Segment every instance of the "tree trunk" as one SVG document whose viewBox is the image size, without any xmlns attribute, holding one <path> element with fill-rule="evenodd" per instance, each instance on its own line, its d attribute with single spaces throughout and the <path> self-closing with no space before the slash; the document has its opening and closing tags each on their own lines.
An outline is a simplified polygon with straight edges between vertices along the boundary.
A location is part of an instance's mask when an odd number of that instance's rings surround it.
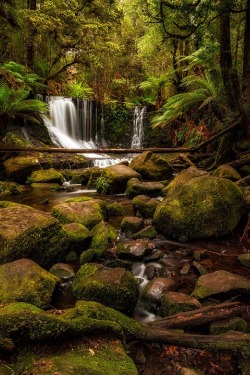
<svg viewBox="0 0 250 375">
<path fill-rule="evenodd" d="M 243 62 L 242 86 L 243 108 L 243 125 L 244 129 L 249 141 L 250 141 L 250 0 L 247 0 L 247 5 L 245 23 L 244 41 Z"/>
<path fill-rule="evenodd" d="M 28 20 L 28 36 L 26 54 L 26 58 L 27 66 L 31 69 L 33 70 L 34 66 L 34 62 L 35 50 L 34 42 L 35 36 L 37 32 L 32 23 L 31 20 Z M 27 0 L 27 5 L 29 10 L 31 11 L 35 11 L 37 7 L 36 6 L 36 0 Z"/>
</svg>

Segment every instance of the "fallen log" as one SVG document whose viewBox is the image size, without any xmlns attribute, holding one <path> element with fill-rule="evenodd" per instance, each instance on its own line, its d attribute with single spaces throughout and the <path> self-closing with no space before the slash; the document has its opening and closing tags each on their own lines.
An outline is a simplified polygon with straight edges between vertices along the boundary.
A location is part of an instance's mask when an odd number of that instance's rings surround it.
<svg viewBox="0 0 250 375">
<path fill-rule="evenodd" d="M 214 306 L 205 307 L 186 312 L 178 313 L 169 317 L 163 318 L 147 324 L 148 326 L 153 328 L 168 329 L 181 329 L 187 327 L 192 327 L 196 326 L 205 325 L 240 315 L 246 311 L 246 306 L 241 305 L 239 302 L 227 302 L 229 303 L 224 303 Z"/>
</svg>

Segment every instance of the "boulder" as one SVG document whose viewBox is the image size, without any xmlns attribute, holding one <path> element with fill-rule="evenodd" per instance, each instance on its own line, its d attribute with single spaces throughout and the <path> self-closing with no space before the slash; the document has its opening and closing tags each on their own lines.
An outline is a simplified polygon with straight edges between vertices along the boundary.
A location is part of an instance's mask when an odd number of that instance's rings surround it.
<svg viewBox="0 0 250 375">
<path fill-rule="evenodd" d="M 237 292 L 250 293 L 250 280 L 244 277 L 223 270 L 219 270 L 205 275 L 200 276 L 197 282 L 194 290 L 191 296 L 202 299 L 207 297 L 221 293 L 232 292 Z"/>
<path fill-rule="evenodd" d="M 63 260 L 67 251 L 67 238 L 58 220 L 54 218 L 50 215 L 39 210 L 27 206 L 16 204 L 12 204 L 9 202 L 1 202 L 0 209 L 0 264 L 1 264 L 22 258 L 28 258 L 33 260 L 40 265 L 50 265 L 55 261 L 59 261 Z"/>
<path fill-rule="evenodd" d="M 108 211 L 110 216 L 120 216 L 124 215 L 125 211 L 125 210 L 122 204 L 118 202 L 114 202 L 107 205 L 107 207 Z"/>
<path fill-rule="evenodd" d="M 121 223 L 121 231 L 128 235 L 130 235 L 133 233 L 135 233 L 142 229 L 144 226 L 144 224 L 143 219 L 136 217 L 132 216 L 128 216 L 124 218 Z"/>
<path fill-rule="evenodd" d="M 156 197 L 162 194 L 161 193 L 161 192 L 164 187 L 164 185 L 163 184 L 159 182 L 153 181 L 142 182 L 136 178 L 133 178 L 128 181 L 127 186 L 125 193 L 127 197 L 131 199 L 139 195 L 146 195 L 150 197 Z"/>
<path fill-rule="evenodd" d="M 30 303 L 36 306 L 45 308 L 49 306 L 53 293 L 60 280 L 55 276 L 46 271 L 30 259 L 21 259 L 0 266 L 0 303 L 13 302 L 17 301 Z"/>
<path fill-rule="evenodd" d="M 72 287 L 73 294 L 79 299 L 95 301 L 99 302 L 107 306 L 126 313 L 132 312 L 137 302 L 138 296 L 138 283 L 131 273 L 123 268 L 109 268 L 99 264 L 90 263 L 82 266 L 76 275 L 75 279 L 73 280 Z"/>
<path fill-rule="evenodd" d="M 130 243 L 125 243 L 121 242 L 117 244 L 116 249 L 116 253 L 121 259 L 136 260 L 140 260 L 145 256 L 149 254 L 156 248 L 155 244 L 151 241 L 147 239 L 138 239 L 128 242 Z"/>
<path fill-rule="evenodd" d="M 167 292 L 163 292 L 163 294 L 161 298 L 161 315 L 164 317 L 170 316 L 180 312 L 184 312 L 193 310 L 202 307 L 201 303 L 195 298 L 183 293 L 168 291 Z"/>
<path fill-rule="evenodd" d="M 10 182 L 0 181 L 0 199 L 4 199 L 4 197 L 14 195 L 19 195 L 23 193 L 24 187 L 16 183 L 12 182 Z"/>
<path fill-rule="evenodd" d="M 91 229 L 102 220 L 106 218 L 102 209 L 102 205 L 99 200 L 85 200 L 83 201 L 70 201 L 62 203 L 53 207 L 52 214 L 57 218 L 64 224 L 76 222 L 81 224 L 89 229 Z"/>
<path fill-rule="evenodd" d="M 26 182 L 28 176 L 34 171 L 41 169 L 38 158 L 34 156 L 26 155 L 24 156 L 19 156 L 8 159 L 3 163 L 5 168 L 6 174 L 9 180 L 17 182 L 22 184 Z"/>
<path fill-rule="evenodd" d="M 74 251 L 79 254 L 83 251 L 83 249 L 89 245 L 90 243 L 90 237 L 91 239 L 90 231 L 83 225 L 79 223 L 75 223 L 63 224 L 62 228 L 66 235 L 68 239 L 69 245 L 68 250 L 70 251 Z"/>
<path fill-rule="evenodd" d="M 120 164 L 116 164 L 116 165 L 111 166 L 103 169 L 102 178 L 107 181 L 108 185 L 106 193 L 108 194 L 112 194 L 123 193 L 125 192 L 127 186 L 127 182 L 132 178 L 136 178 L 140 180 L 141 178 L 140 174 L 131 168 L 125 165 Z"/>
<path fill-rule="evenodd" d="M 247 267 L 250 267 L 250 253 L 248 252 L 249 253 L 244 253 L 239 255 L 237 258 L 239 262 L 242 262 L 240 263 Z"/>
<path fill-rule="evenodd" d="M 212 172 L 212 176 L 217 177 L 221 177 L 229 179 L 232 181 L 236 181 L 241 179 L 241 177 L 239 173 L 233 168 L 230 166 L 226 164 L 219 166 L 217 169 Z"/>
<path fill-rule="evenodd" d="M 248 324 L 244 319 L 239 317 L 235 317 L 235 318 L 224 320 L 219 321 L 215 323 L 211 323 L 210 326 L 210 334 L 213 335 L 218 335 L 226 333 L 230 331 L 234 331 L 247 333 L 248 331 Z"/>
<path fill-rule="evenodd" d="M 28 176 L 27 182 L 28 184 L 39 183 L 57 183 L 60 185 L 62 185 L 64 181 L 64 178 L 62 174 L 54 169 L 55 168 L 49 168 L 51 169 L 42 170 L 42 169 L 32 172 L 31 176 L 29 178 Z"/>
<path fill-rule="evenodd" d="M 156 208 L 160 202 L 160 200 L 156 198 L 151 198 L 145 195 L 139 195 L 132 199 L 133 207 L 133 209 L 136 216 L 139 216 L 145 218 L 153 218 L 154 213 L 156 209 Z"/>
<path fill-rule="evenodd" d="M 157 234 L 157 231 L 155 229 L 152 225 L 149 225 L 139 231 L 135 233 L 131 236 L 134 239 L 144 239 L 142 238 L 152 239 L 156 238 Z"/>
<path fill-rule="evenodd" d="M 230 233 L 238 224 L 246 209 L 243 193 L 236 183 L 224 178 L 208 176 L 207 174 L 192 178 L 193 170 L 187 170 L 180 173 L 165 189 L 166 196 L 157 207 L 153 219 L 153 224 L 158 232 L 171 237 L 176 238 L 180 241 L 184 241 L 194 238 L 205 238 L 211 236 L 221 236 Z"/>
<path fill-rule="evenodd" d="M 75 273 L 73 268 L 71 265 L 64 263 L 56 263 L 50 268 L 49 272 L 54 275 L 59 279 L 63 281 L 71 279 L 75 276 Z"/>
<path fill-rule="evenodd" d="M 91 248 L 95 250 L 95 255 L 99 256 L 98 257 L 102 256 L 105 251 L 113 247 L 118 235 L 116 229 L 107 223 L 103 221 L 101 221 L 91 230 L 90 234 L 92 238 L 90 246 L 91 246 Z"/>
<path fill-rule="evenodd" d="M 130 167 L 132 168 L 140 174 L 144 180 L 156 181 L 165 180 L 172 176 L 173 170 L 172 168 L 166 160 L 159 156 L 158 156 L 150 151 L 142 153 L 135 157 L 130 163 Z"/>
</svg>

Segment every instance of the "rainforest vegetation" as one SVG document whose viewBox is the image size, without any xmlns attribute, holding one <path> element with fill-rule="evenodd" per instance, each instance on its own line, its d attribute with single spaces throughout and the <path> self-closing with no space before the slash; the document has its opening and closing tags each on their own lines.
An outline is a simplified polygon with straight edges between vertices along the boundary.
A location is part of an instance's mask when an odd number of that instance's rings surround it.
<svg viewBox="0 0 250 375">
<path fill-rule="evenodd" d="M 161 133 L 164 128 L 164 137 L 170 146 L 184 144 L 187 139 L 195 144 L 235 123 L 237 138 L 250 139 L 250 0 L 109 0 L 73 0 L 69 1 L 55 0 L 2 0 L 0 6 L 1 39 L 0 44 L 0 116 L 1 132 L 5 132 L 9 121 L 20 116 L 36 121 L 36 112 L 47 110 L 45 104 L 36 100 L 36 94 L 59 95 L 70 96 L 76 98 L 90 98 L 105 103 L 124 103 L 129 106 L 149 104 L 152 112 L 151 126 Z M 231 132 L 222 138 L 218 146 L 224 153 L 231 148 L 235 136 Z"/>
</svg>

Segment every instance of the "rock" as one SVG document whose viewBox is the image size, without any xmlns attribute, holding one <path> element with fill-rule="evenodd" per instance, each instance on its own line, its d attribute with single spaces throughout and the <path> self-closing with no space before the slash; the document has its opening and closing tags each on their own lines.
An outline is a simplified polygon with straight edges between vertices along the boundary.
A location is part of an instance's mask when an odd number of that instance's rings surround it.
<svg viewBox="0 0 250 375">
<path fill-rule="evenodd" d="M 237 317 L 234 318 L 225 320 L 210 324 L 210 334 L 213 335 L 217 335 L 225 333 L 231 331 L 244 332 L 244 333 L 248 332 L 248 324 L 243 318 Z"/>
<path fill-rule="evenodd" d="M 151 251 L 155 249 L 155 244 L 151 241 L 147 239 L 136 239 L 138 240 L 133 240 L 128 243 L 123 243 L 121 242 L 117 244 L 116 249 L 116 253 L 120 258 L 129 260 L 132 259 L 136 260 L 141 259 L 145 256 L 149 254 Z"/>
<path fill-rule="evenodd" d="M 17 182 L 22 184 L 26 182 L 28 176 L 34 171 L 41 169 L 39 162 L 37 157 L 28 155 L 24 155 L 26 156 L 19 156 L 8 159 L 3 163 L 6 171 L 6 174 L 9 180 Z"/>
<path fill-rule="evenodd" d="M 139 195 L 132 199 L 133 207 L 133 209 L 136 215 L 145 218 L 153 218 L 154 213 L 156 209 L 156 208 L 160 202 L 160 200 L 156 198 L 151 198 L 145 195 Z"/>
<path fill-rule="evenodd" d="M 108 211 L 110 216 L 120 216 L 124 215 L 125 211 L 123 206 L 122 204 L 117 202 L 114 202 L 107 205 L 107 207 Z"/>
<path fill-rule="evenodd" d="M 33 183 L 29 186 L 35 189 L 40 189 L 56 191 L 62 189 L 62 186 L 57 183 Z"/>
<path fill-rule="evenodd" d="M 152 239 L 156 238 L 157 234 L 156 230 L 155 229 L 152 225 L 150 225 L 133 234 L 132 237 L 134 239 L 144 239 L 142 238 Z"/>
<path fill-rule="evenodd" d="M 66 235 L 62 230 L 59 221 L 48 214 L 27 206 L 16 204 L 12 204 L 9 202 L 1 202 L 0 209 L 0 220 L 1 224 L 0 229 L 0 264 L 23 258 L 28 258 L 33 260 L 40 265 L 49 265 L 56 261 L 62 261 L 66 255 L 68 243 Z"/>
<path fill-rule="evenodd" d="M 244 253 L 242 254 L 241 254 L 237 257 L 238 261 L 242 263 L 244 266 L 249 267 L 250 267 L 250 253 Z"/>
<path fill-rule="evenodd" d="M 211 175 L 215 177 L 221 177 L 226 178 L 232 181 L 236 181 L 241 179 L 241 177 L 239 173 L 233 168 L 230 166 L 226 164 L 222 165 L 220 165 L 217 169 L 212 172 Z"/>
<path fill-rule="evenodd" d="M 65 280 L 64 281 L 72 278 L 76 275 L 75 274 L 73 267 L 68 264 L 64 263 L 57 263 L 53 265 L 49 271 L 50 273 L 54 275 L 61 280 Z"/>
<path fill-rule="evenodd" d="M 197 282 L 194 290 L 191 296 L 202 299 L 219 293 L 233 292 L 237 292 L 250 293 L 250 280 L 241 276 L 223 270 L 219 270 L 205 275 L 200 276 Z"/>
<path fill-rule="evenodd" d="M 13 262 L 0 265 L 0 303 L 20 301 L 29 303 L 39 307 L 45 308 L 49 305 L 54 291 L 60 280 L 55 276 L 46 271 L 30 259 L 21 259 Z"/>
<path fill-rule="evenodd" d="M 87 248 L 90 243 L 91 239 L 90 231 L 83 225 L 79 223 L 75 223 L 63 224 L 62 228 L 66 235 L 68 239 L 69 245 L 68 249 L 70 252 L 70 250 L 74 251 L 79 254 L 80 253 L 85 249 L 83 248 Z"/>
<path fill-rule="evenodd" d="M 101 257 L 106 250 L 113 247 L 115 242 L 117 238 L 117 234 L 116 229 L 107 223 L 103 221 L 102 221 L 96 225 L 91 231 L 90 234 L 92 237 L 91 244 L 91 248 L 95 250 L 95 255 L 99 257 Z"/>
<path fill-rule="evenodd" d="M 109 268 L 99 264 L 84 264 L 77 273 L 75 279 L 73 280 L 72 287 L 73 294 L 79 299 L 96 301 L 120 311 L 127 313 L 133 311 L 138 299 L 138 284 L 136 280 L 129 271 L 127 271 L 123 268 Z"/>
<path fill-rule="evenodd" d="M 23 193 L 24 187 L 16 183 L 12 182 L 10 182 L 0 181 L 0 199 L 5 197 L 6 196 L 15 195 L 19 195 Z"/>
<path fill-rule="evenodd" d="M 102 208 L 102 206 L 98 200 L 85 200 L 81 202 L 70 201 L 72 202 L 65 202 L 58 205 L 54 206 L 52 210 L 52 214 L 60 220 L 64 224 L 71 223 L 75 222 L 83 225 L 89 229 L 91 229 L 102 220 L 105 218 Z"/>
<path fill-rule="evenodd" d="M 133 178 L 128 181 L 127 186 L 125 193 L 127 197 L 131 199 L 139 195 L 146 195 L 150 197 L 156 197 L 160 195 L 162 190 L 164 186 L 162 183 L 154 181 L 142 182 L 136 178 Z"/>
<path fill-rule="evenodd" d="M 90 262 L 90 261 L 94 259 L 96 254 L 95 250 L 90 248 L 90 249 L 87 250 L 82 252 L 82 253 L 80 257 L 80 264 L 83 265 Z"/>
<path fill-rule="evenodd" d="M 127 182 L 132 178 L 136 178 L 140 180 L 141 178 L 140 174 L 136 172 L 136 171 L 125 165 L 117 164 L 112 166 L 104 168 L 103 172 L 101 177 L 106 180 L 108 184 L 108 188 L 106 193 L 109 194 L 124 193 L 126 189 L 127 185 Z"/>
<path fill-rule="evenodd" d="M 28 184 L 39 183 L 57 183 L 60 185 L 62 185 L 64 181 L 63 175 L 57 171 L 53 168 L 49 168 L 51 169 L 43 170 L 39 170 L 32 172 L 31 176 L 29 178 L 28 176 L 27 182 Z"/>
<path fill-rule="evenodd" d="M 87 184 L 87 188 L 92 189 L 96 189 L 96 186 L 97 180 L 102 174 L 102 169 L 98 167 L 94 167 L 92 168 L 91 169 L 91 173 L 88 180 Z"/>
<path fill-rule="evenodd" d="M 167 187 L 165 191 L 166 196 L 161 203 L 157 206 L 153 219 L 153 224 L 158 232 L 171 237 L 176 238 L 180 241 L 183 241 L 194 238 L 204 238 L 212 236 L 221 236 L 232 232 L 238 224 L 246 209 L 244 198 L 241 190 L 236 183 L 224 178 L 210 176 L 206 175 L 192 178 L 193 170 L 189 169 L 180 173 Z"/>
<path fill-rule="evenodd" d="M 177 292 L 168 291 L 166 292 L 164 291 L 161 298 L 161 315 L 164 317 L 170 316 L 180 312 L 184 312 L 193 310 L 197 308 L 201 308 L 202 306 L 200 302 L 196 299 L 186 294 Z"/>
<path fill-rule="evenodd" d="M 238 181 L 237 180 L 237 185 L 242 188 L 250 186 L 250 175 L 247 176 L 243 178 Z"/>
<path fill-rule="evenodd" d="M 166 160 L 157 155 L 152 153 L 150 150 L 146 152 L 142 153 L 135 157 L 130 163 L 130 167 L 137 171 L 141 175 L 143 179 L 152 181 L 156 181 L 165 180 L 172 176 L 173 170 L 172 168 Z"/>
<path fill-rule="evenodd" d="M 133 233 L 135 233 L 142 229 L 144 226 L 143 219 L 136 217 L 132 216 L 128 216 L 124 218 L 121 223 L 121 231 L 128 235 L 130 235 Z"/>
</svg>

